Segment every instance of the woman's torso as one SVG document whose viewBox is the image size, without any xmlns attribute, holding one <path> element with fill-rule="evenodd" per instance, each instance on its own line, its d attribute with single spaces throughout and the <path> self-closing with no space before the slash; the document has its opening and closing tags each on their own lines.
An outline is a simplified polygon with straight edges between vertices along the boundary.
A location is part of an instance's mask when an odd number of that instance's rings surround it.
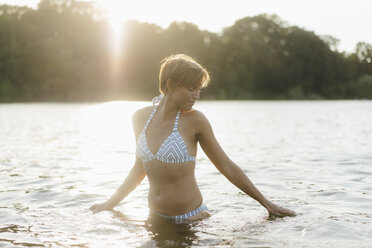
<svg viewBox="0 0 372 248">
<path fill-rule="evenodd" d="M 160 114 L 157 115 L 156 107 L 149 107 L 142 110 L 143 115 L 139 124 L 143 127 L 137 142 L 137 156 L 140 156 L 149 181 L 150 186 L 148 198 L 150 208 L 161 213 L 168 215 L 179 215 L 190 211 L 198 207 L 202 201 L 202 197 L 195 178 L 195 162 L 192 158 L 196 156 L 197 150 L 197 143 L 196 128 L 193 124 L 195 116 L 193 110 L 179 113 L 172 117 L 166 120 L 161 120 Z M 170 160 L 175 156 L 187 157 L 185 159 Z M 138 150 L 143 150 L 142 154 L 138 154 Z M 139 145 L 146 147 L 139 149 Z M 171 152 L 175 152 L 173 157 Z"/>
</svg>

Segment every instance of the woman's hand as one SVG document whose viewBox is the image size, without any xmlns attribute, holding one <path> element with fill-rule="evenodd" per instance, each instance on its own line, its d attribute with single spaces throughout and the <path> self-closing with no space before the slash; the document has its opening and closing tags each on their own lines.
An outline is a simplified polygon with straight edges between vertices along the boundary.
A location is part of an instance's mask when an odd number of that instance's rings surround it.
<svg viewBox="0 0 372 248">
<path fill-rule="evenodd" d="M 269 202 L 269 206 L 265 208 L 268 210 L 269 214 L 269 218 L 278 217 L 279 217 L 292 216 L 290 217 L 296 216 L 296 213 L 293 211 L 289 209 L 282 207 L 279 206 L 271 202 Z"/>
<path fill-rule="evenodd" d="M 106 201 L 106 202 L 100 204 L 96 204 L 90 207 L 90 209 L 94 214 L 102 211 L 109 211 L 113 209 L 113 207 L 110 203 Z"/>
</svg>

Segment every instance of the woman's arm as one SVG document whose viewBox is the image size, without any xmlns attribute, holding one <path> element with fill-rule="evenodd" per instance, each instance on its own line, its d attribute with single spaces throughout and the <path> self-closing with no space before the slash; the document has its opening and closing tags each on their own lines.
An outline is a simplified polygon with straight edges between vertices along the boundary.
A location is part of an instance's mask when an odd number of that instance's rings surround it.
<svg viewBox="0 0 372 248">
<path fill-rule="evenodd" d="M 215 137 L 211 126 L 209 122 L 205 116 L 200 112 L 199 113 L 198 124 L 197 137 L 199 141 L 200 145 L 205 153 L 219 171 L 232 183 L 237 187 L 257 201 L 264 207 L 268 210 L 269 214 L 280 217 L 287 216 L 295 216 L 295 212 L 285 208 L 283 208 L 274 204 L 264 197 L 264 196 L 254 185 L 241 169 L 241 168 L 234 163 L 226 154 L 219 144 Z"/>
<path fill-rule="evenodd" d="M 95 213 L 107 210 L 111 210 L 122 200 L 137 187 L 146 175 L 146 173 L 143 167 L 142 161 L 136 156 L 135 164 L 124 181 L 119 187 L 116 192 L 112 195 L 110 199 L 105 202 L 100 204 L 96 204 L 89 208 Z M 139 110 L 133 115 L 132 119 L 132 123 L 135 136 L 136 140 L 137 140 L 140 132 L 143 125 L 143 116 L 144 110 Z"/>
<path fill-rule="evenodd" d="M 136 158 L 136 161 L 133 167 L 124 181 L 117 190 L 111 197 L 110 199 L 103 203 L 94 205 L 89 209 L 91 210 L 95 213 L 102 211 L 108 210 L 112 210 L 115 206 L 131 192 L 135 189 L 144 178 L 146 175 L 142 165 L 142 161 L 138 158 Z"/>
</svg>

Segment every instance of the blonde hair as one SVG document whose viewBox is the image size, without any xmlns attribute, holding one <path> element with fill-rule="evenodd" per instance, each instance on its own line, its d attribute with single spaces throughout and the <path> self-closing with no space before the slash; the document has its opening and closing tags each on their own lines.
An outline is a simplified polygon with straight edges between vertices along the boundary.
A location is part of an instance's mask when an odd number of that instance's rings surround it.
<svg viewBox="0 0 372 248">
<path fill-rule="evenodd" d="M 159 90 L 163 95 L 167 94 L 167 81 L 170 80 L 171 85 L 176 87 L 183 86 L 190 86 L 203 88 L 207 86 L 210 81 L 210 77 L 208 71 L 199 64 L 191 57 L 183 54 L 177 54 L 164 58 L 161 62 L 159 77 Z"/>
</svg>

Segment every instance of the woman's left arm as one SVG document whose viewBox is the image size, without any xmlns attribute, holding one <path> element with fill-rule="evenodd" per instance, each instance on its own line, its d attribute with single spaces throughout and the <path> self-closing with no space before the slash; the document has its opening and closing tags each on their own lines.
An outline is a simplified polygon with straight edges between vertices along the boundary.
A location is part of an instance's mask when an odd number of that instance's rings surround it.
<svg viewBox="0 0 372 248">
<path fill-rule="evenodd" d="M 259 191 L 242 170 L 241 168 L 232 161 L 230 159 L 226 154 L 219 144 L 215 137 L 211 126 L 207 118 L 200 112 L 198 112 L 197 125 L 197 137 L 201 147 L 205 153 L 218 170 L 232 183 L 237 187 L 257 201 L 264 207 L 268 210 L 270 216 L 284 217 L 285 216 L 294 216 L 296 215 L 294 211 L 281 207 L 273 203 L 264 197 L 264 195 Z"/>
</svg>

